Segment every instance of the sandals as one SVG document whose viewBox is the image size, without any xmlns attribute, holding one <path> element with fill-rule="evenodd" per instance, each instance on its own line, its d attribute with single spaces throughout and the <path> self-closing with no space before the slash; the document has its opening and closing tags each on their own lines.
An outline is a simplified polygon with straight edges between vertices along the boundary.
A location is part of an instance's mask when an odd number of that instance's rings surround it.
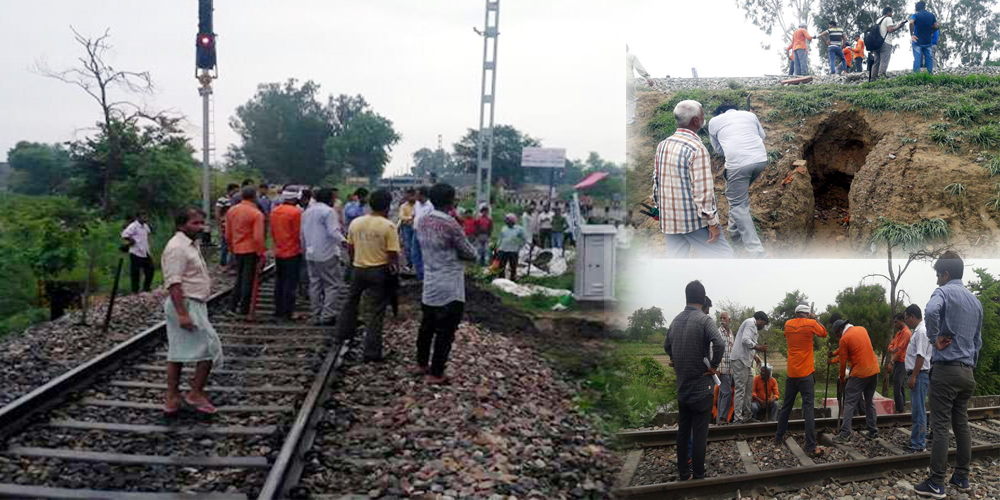
<svg viewBox="0 0 1000 500">
<path fill-rule="evenodd" d="M 168 401 L 168 402 L 164 404 L 163 411 L 166 416 L 173 416 L 177 415 L 180 411 L 182 406 L 182 402 L 177 402 L 174 404 Z"/>
<path fill-rule="evenodd" d="M 201 403 L 192 402 L 186 395 L 184 399 L 188 405 L 193 407 L 196 412 L 201 414 L 208 415 L 212 415 L 217 414 L 218 410 L 212 403 L 207 400 Z"/>
</svg>

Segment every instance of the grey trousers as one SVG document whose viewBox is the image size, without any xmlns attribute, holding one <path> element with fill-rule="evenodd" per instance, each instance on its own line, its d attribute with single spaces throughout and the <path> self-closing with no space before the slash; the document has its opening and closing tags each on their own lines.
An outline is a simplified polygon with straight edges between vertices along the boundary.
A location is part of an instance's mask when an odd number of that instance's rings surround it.
<svg viewBox="0 0 1000 500">
<path fill-rule="evenodd" d="M 692 247 L 699 258 L 720 259 L 729 259 L 734 258 L 733 251 L 724 234 L 721 234 L 718 240 L 712 244 L 708 244 L 710 233 L 707 226 L 692 232 L 681 234 L 665 234 L 668 259 L 686 259 L 690 257 Z"/>
<path fill-rule="evenodd" d="M 343 267 L 339 258 L 335 257 L 326 261 L 307 261 L 309 281 L 309 293 L 313 320 L 325 322 L 333 320 L 339 313 L 342 306 L 345 291 Z"/>
<path fill-rule="evenodd" d="M 929 398 L 933 436 L 931 451 L 931 480 L 937 485 L 944 488 L 948 462 L 949 426 L 954 433 L 956 440 L 956 465 L 954 474 L 959 479 L 968 479 L 971 460 L 971 437 L 968 419 L 968 403 L 976 387 L 973 369 L 965 366 L 953 366 L 936 364 L 931 368 Z"/>
<path fill-rule="evenodd" d="M 878 51 L 876 51 L 876 58 L 874 68 L 872 75 L 873 80 L 877 79 L 881 77 L 885 77 L 888 69 L 889 63 L 893 48 L 893 45 L 886 41 Z"/>
<path fill-rule="evenodd" d="M 893 387 L 894 405 L 895 413 L 903 413 L 906 402 L 907 376 L 904 362 L 895 362 L 893 366 L 892 376 L 893 382 Z"/>
<path fill-rule="evenodd" d="M 773 401 L 766 405 L 767 410 L 767 421 L 776 422 L 778 419 L 779 405 L 777 401 Z M 752 415 L 757 416 L 761 410 L 765 408 L 765 404 L 755 401 L 751 405 Z"/>
<path fill-rule="evenodd" d="M 794 52 L 795 60 L 794 58 L 795 76 L 803 76 L 807 74 L 808 69 L 807 50 L 803 49 L 796 49 Z"/>
<path fill-rule="evenodd" d="M 719 390 L 719 393 L 717 409 L 717 424 L 720 425 L 728 421 L 728 414 L 730 407 L 733 402 L 733 397 L 732 376 L 728 374 L 720 374 L 719 376 L 721 383 Z"/>
<path fill-rule="evenodd" d="M 732 240 L 742 240 L 744 247 L 753 256 L 757 256 L 765 252 L 755 228 L 750 211 L 749 187 L 767 166 L 767 161 L 732 169 L 727 167 L 724 172 L 726 183 L 725 194 L 729 202 L 729 215 L 728 230 Z"/>
<path fill-rule="evenodd" d="M 735 386 L 734 422 L 744 422 L 750 419 L 751 415 L 752 380 L 750 367 L 739 360 L 731 360 L 730 366 Z"/>
<path fill-rule="evenodd" d="M 849 377 L 845 387 L 843 421 L 839 435 L 845 438 L 849 438 L 852 432 L 852 419 L 863 397 L 865 407 L 866 426 L 869 432 L 877 433 L 876 418 L 876 410 L 873 401 L 873 397 L 877 387 L 878 374 L 865 378 Z"/>
</svg>

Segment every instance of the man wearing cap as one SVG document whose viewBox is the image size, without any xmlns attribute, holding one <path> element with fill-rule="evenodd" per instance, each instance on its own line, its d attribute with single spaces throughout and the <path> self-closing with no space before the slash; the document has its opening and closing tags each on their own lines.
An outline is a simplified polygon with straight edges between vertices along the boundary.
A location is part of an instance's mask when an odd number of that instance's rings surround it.
<svg viewBox="0 0 1000 500">
<path fill-rule="evenodd" d="M 933 432 L 930 469 L 931 477 L 914 488 L 919 495 L 940 498 L 945 498 L 945 476 L 948 465 L 949 430 L 953 431 L 956 439 L 956 468 L 948 483 L 963 492 L 970 492 L 969 469 L 971 458 L 971 437 L 968 420 L 968 403 L 976 388 L 974 372 L 982 345 L 983 308 L 980 302 L 962 283 L 964 262 L 957 253 L 948 250 L 934 264 L 938 285 L 925 308 L 926 338 L 936 346 L 931 355 L 930 394 L 931 425 Z"/>
<path fill-rule="evenodd" d="M 629 53 L 629 48 L 626 44 L 626 103 L 627 125 L 633 125 L 635 122 L 635 114 L 637 99 L 635 92 L 634 71 L 638 71 L 641 76 L 645 78 L 651 88 L 654 84 L 648 73 L 639 61 L 635 55 Z"/>
<path fill-rule="evenodd" d="M 279 204 L 271 210 L 271 230 L 275 248 L 276 273 L 275 294 L 275 317 L 290 320 L 295 309 L 295 303 L 302 257 L 301 230 L 302 209 L 298 207 L 299 194 L 295 191 L 283 191 L 278 200 Z"/>
<path fill-rule="evenodd" d="M 751 414 L 755 416 L 765 409 L 767 410 L 767 420 L 772 422 L 777 421 L 779 407 L 778 402 L 779 397 L 777 380 L 772 377 L 772 366 L 768 364 L 761 367 L 761 374 L 754 378 L 752 402 L 751 405 Z"/>
<path fill-rule="evenodd" d="M 758 344 L 758 332 L 768 324 L 769 320 L 767 315 L 762 311 L 756 311 L 752 317 L 747 319 L 740 325 L 730 357 L 730 366 L 733 376 L 735 388 L 735 400 L 734 423 L 746 423 L 756 421 L 751 414 L 751 396 L 753 389 L 753 382 L 750 369 L 754 351 L 767 352 L 767 346 L 763 344 Z"/>
<path fill-rule="evenodd" d="M 793 51 L 794 56 L 795 76 L 805 76 L 808 70 L 807 62 L 808 42 L 814 38 L 808 32 L 806 23 L 801 23 L 798 28 L 793 34 L 791 44 L 785 49 Z"/>
<path fill-rule="evenodd" d="M 869 335 L 865 328 L 853 326 L 843 319 L 834 322 L 833 329 L 840 338 L 839 348 L 832 355 L 836 354 L 839 364 L 839 383 L 845 384 L 846 364 L 851 363 L 850 377 L 846 380 L 842 426 L 840 432 L 832 440 L 838 444 L 848 444 L 852 431 L 852 420 L 860 400 L 864 398 L 866 422 L 869 440 L 879 437 L 876 422 L 876 410 L 874 404 L 874 396 L 880 371 L 877 359 L 873 350 Z"/>
<path fill-rule="evenodd" d="M 815 436 L 814 406 L 815 398 L 814 337 L 827 337 L 827 331 L 816 319 L 809 306 L 802 304 L 795 308 L 795 317 L 785 322 L 784 329 L 788 351 L 787 364 L 787 377 L 785 387 L 785 398 L 781 408 L 775 440 L 776 445 L 783 443 L 789 419 L 797 394 L 802 394 L 802 411 L 805 422 L 805 451 L 812 456 L 822 455 L 825 451 L 817 446 Z"/>
<path fill-rule="evenodd" d="M 692 248 L 701 258 L 733 258 L 733 251 L 721 230 L 709 153 L 697 133 L 705 124 L 705 114 L 700 103 L 692 100 L 684 100 L 674 107 L 674 116 L 677 127 L 675 133 L 658 144 L 654 160 L 653 199 L 660 212 L 660 229 L 665 235 L 668 258 L 689 258 Z M 749 399 L 746 403 L 749 412 Z"/>
</svg>

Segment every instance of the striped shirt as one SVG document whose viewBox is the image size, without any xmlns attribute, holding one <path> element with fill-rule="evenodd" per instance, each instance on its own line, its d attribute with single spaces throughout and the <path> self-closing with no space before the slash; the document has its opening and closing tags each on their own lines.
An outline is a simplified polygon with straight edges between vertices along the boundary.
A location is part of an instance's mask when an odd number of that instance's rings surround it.
<svg viewBox="0 0 1000 500">
<path fill-rule="evenodd" d="M 660 210 L 660 231 L 667 234 L 687 234 L 719 223 L 709 152 L 696 133 L 679 127 L 674 134 L 660 143 L 657 147 L 654 163 L 654 198 Z"/>
<path fill-rule="evenodd" d="M 725 327 L 719 326 L 719 332 L 720 336 L 723 340 L 724 346 L 725 348 L 723 357 L 718 370 L 720 374 L 731 374 L 729 359 L 734 342 L 734 337 L 730 333 L 726 331 Z"/>
</svg>

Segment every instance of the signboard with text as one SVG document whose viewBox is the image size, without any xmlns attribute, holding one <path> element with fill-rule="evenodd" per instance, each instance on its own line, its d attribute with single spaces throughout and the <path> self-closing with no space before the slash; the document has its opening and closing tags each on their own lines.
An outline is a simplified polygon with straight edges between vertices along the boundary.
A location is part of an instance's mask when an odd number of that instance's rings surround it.
<svg viewBox="0 0 1000 500">
<path fill-rule="evenodd" d="M 550 168 L 565 168 L 565 148 L 523 148 L 522 152 L 521 167 Z"/>
</svg>

